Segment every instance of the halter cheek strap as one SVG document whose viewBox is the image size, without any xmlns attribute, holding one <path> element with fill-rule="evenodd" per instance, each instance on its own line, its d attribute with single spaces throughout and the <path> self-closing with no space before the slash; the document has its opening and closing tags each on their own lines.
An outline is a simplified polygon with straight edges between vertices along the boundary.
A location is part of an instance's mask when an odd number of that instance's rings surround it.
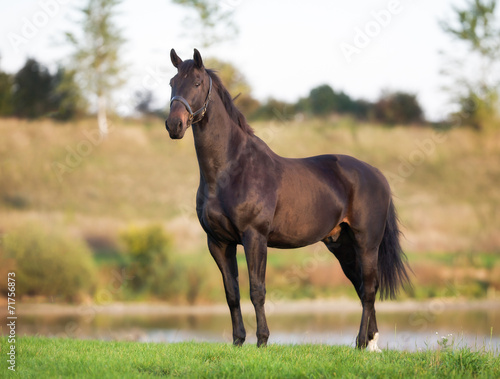
<svg viewBox="0 0 500 379">
<path fill-rule="evenodd" d="M 185 107 L 189 114 L 188 121 L 192 123 L 196 123 L 201 121 L 206 113 L 207 109 L 210 99 L 212 88 L 212 80 L 209 75 L 209 90 L 205 101 L 203 105 L 200 109 L 195 112 L 192 111 L 192 109 L 186 99 L 181 96 L 175 96 L 171 98 L 170 103 L 170 108 L 174 101 L 178 101 L 182 103 Z M 195 120 L 193 119 L 200 115 L 199 119 Z"/>
</svg>

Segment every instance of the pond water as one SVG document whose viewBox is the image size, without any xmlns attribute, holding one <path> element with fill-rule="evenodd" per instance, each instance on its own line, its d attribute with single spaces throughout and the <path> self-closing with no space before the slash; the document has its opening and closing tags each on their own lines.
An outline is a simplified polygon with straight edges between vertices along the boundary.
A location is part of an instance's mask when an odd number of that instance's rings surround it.
<svg viewBox="0 0 500 379">
<path fill-rule="evenodd" d="M 147 306 L 135 305 L 101 307 L 91 306 L 63 308 L 31 305 L 27 307 L 21 307 L 17 328 L 18 335 L 33 335 L 106 340 L 123 340 L 145 342 L 170 343 L 186 341 L 232 342 L 232 333 L 229 313 L 226 306 L 198 307 Z M 500 352 L 500 302 L 467 303 L 453 304 L 440 301 L 410 305 L 393 303 L 387 306 L 383 303 L 378 307 L 377 316 L 380 335 L 379 346 L 383 348 L 413 350 L 437 348 L 444 338 L 448 338 L 447 344 L 457 347 L 468 346 L 477 349 L 485 349 Z M 268 308 L 268 322 L 271 333 L 269 343 L 290 344 L 312 343 L 354 345 L 361 314 L 358 304 L 331 301 L 326 305 L 319 302 L 291 304 L 278 304 Z M 248 343 L 256 343 L 255 330 L 255 319 L 251 305 L 245 304 L 243 311 Z"/>
</svg>

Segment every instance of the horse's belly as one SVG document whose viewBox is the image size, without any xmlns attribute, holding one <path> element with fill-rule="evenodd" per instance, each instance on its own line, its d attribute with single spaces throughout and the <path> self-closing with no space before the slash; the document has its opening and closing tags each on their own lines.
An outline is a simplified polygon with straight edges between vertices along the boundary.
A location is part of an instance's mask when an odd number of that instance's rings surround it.
<svg viewBox="0 0 500 379">
<path fill-rule="evenodd" d="M 340 223 L 343 216 L 343 210 L 330 204 L 326 204 L 322 207 L 312 207 L 301 209 L 291 209 L 287 212 L 277 214 L 272 224 L 271 231 L 268 238 L 268 246 L 280 248 L 295 248 L 310 245 L 324 239 L 332 230 L 336 226 Z"/>
</svg>

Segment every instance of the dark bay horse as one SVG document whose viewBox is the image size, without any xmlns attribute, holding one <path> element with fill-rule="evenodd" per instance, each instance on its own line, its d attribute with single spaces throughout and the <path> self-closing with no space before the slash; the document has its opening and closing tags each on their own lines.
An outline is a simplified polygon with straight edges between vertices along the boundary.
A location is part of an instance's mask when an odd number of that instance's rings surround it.
<svg viewBox="0 0 500 379">
<path fill-rule="evenodd" d="M 360 328 L 356 342 L 358 347 L 378 352 L 377 342 L 378 334 L 374 304 L 379 289 L 381 298 L 394 298 L 400 286 L 409 283 L 406 258 L 400 246 L 398 222 L 388 182 L 379 170 L 350 156 L 340 155 L 325 155 L 299 159 L 284 158 L 274 153 L 253 131 L 214 71 L 205 68 L 200 54 L 195 48 L 193 60 L 182 61 L 172 48 L 171 59 L 178 72 L 171 80 L 172 95 L 170 113 L 165 123 L 171 139 L 181 139 L 191 125 L 200 172 L 200 182 L 196 199 L 197 216 L 207 235 L 209 249 L 221 272 L 233 327 L 233 344 L 242 345 L 246 336 L 241 312 L 236 254 L 237 244 L 243 245 L 248 267 L 251 300 L 255 308 L 257 323 L 257 346 L 266 346 L 269 334 L 264 308 L 266 288 L 265 284 L 267 247 L 296 248 L 322 241 L 338 259 L 345 274 L 353 284 L 362 303 L 362 314 Z"/>
</svg>

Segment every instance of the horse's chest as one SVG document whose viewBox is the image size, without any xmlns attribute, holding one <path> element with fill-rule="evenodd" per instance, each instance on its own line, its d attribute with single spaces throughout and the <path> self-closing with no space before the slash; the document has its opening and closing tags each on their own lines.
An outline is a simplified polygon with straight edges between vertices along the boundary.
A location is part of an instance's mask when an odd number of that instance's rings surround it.
<svg viewBox="0 0 500 379">
<path fill-rule="evenodd" d="M 205 231 L 211 236 L 220 240 L 233 241 L 238 240 L 238 235 L 229 219 L 223 210 L 221 203 L 217 198 L 210 198 L 198 204 L 198 215 L 200 223 Z"/>
</svg>

